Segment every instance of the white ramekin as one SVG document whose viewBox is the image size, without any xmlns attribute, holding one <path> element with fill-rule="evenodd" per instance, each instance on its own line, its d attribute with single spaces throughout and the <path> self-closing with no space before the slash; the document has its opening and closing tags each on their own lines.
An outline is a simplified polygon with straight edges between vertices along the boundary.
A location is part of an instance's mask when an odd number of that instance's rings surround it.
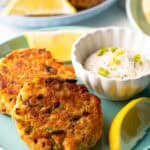
<svg viewBox="0 0 150 150">
<path fill-rule="evenodd" d="M 108 99 L 117 101 L 118 100 L 125 100 L 141 92 L 149 85 L 150 85 L 150 70 L 149 73 L 137 78 L 134 78 L 126 80 L 109 79 L 95 74 L 87 70 L 83 67 L 85 60 L 89 55 L 93 53 L 101 47 L 119 47 L 136 51 L 136 50 L 143 55 L 149 59 L 150 57 L 150 38 L 140 34 L 138 34 L 126 28 L 108 27 L 106 28 L 100 28 L 96 30 L 86 34 L 82 36 L 77 40 L 73 46 L 72 58 L 72 62 L 77 76 L 87 87 L 91 88 L 96 91 L 102 96 Z"/>
</svg>

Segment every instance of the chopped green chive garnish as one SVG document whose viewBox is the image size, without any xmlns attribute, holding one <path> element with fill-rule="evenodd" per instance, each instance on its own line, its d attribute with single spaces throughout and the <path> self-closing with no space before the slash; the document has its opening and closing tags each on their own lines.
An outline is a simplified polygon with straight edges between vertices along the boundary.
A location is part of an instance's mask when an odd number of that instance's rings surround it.
<svg viewBox="0 0 150 150">
<path fill-rule="evenodd" d="M 105 68 L 101 67 L 100 67 L 98 71 L 98 74 L 106 77 L 109 76 L 109 70 Z"/>
<path fill-rule="evenodd" d="M 108 48 L 102 48 L 98 50 L 96 54 L 97 56 L 101 56 L 107 52 L 108 52 Z"/>
<path fill-rule="evenodd" d="M 120 49 L 115 52 L 115 56 L 122 56 L 124 54 L 124 50 Z"/>
<path fill-rule="evenodd" d="M 120 60 L 115 56 L 113 56 L 110 60 L 109 65 L 112 66 L 119 65 L 120 64 Z"/>
<path fill-rule="evenodd" d="M 142 64 L 141 55 L 139 54 L 137 54 L 133 56 L 133 61 L 137 64 Z"/>
<path fill-rule="evenodd" d="M 111 52 L 113 53 L 119 48 L 117 48 L 113 47 L 115 48 L 110 48 Z"/>
<path fill-rule="evenodd" d="M 49 133 L 60 133 L 64 131 L 65 130 L 54 128 L 46 128 L 45 131 Z"/>
</svg>

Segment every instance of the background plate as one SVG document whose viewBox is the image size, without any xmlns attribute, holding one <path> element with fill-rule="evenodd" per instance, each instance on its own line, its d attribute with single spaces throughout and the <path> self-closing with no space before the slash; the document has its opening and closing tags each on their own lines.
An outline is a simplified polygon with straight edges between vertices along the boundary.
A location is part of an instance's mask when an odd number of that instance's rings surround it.
<svg viewBox="0 0 150 150">
<path fill-rule="evenodd" d="M 150 24 L 148 24 L 148 22 L 146 20 L 142 10 L 142 0 L 126 0 L 126 9 L 128 17 L 130 21 L 133 26 L 134 27 L 139 31 L 145 34 L 150 35 Z"/>
<path fill-rule="evenodd" d="M 106 1 L 96 6 L 79 12 L 73 15 L 64 16 L 60 16 L 42 17 L 34 17 L 16 16 L 0 16 L 1 20 L 2 20 L 7 23 L 10 24 L 23 27 L 28 27 L 32 28 L 37 27 L 43 27 L 63 25 L 74 24 L 72 23 L 81 22 L 79 21 L 84 20 L 96 15 L 99 13 L 100 13 L 107 9 L 114 4 L 117 0 L 106 0 Z"/>
<path fill-rule="evenodd" d="M 19 137 L 16 129 L 14 121 L 12 121 L 10 117 L 4 115 L 0 115 L 0 149 L 1 147 L 5 150 L 29 150 L 29 148 L 23 142 Z M 102 108 L 104 120 L 104 132 L 101 142 L 100 140 L 97 144 L 92 150 L 108 150 L 108 131 L 112 120 L 116 114 L 124 105 L 128 103 L 128 101 L 122 102 L 114 102 L 104 99 L 103 98 L 101 102 L 102 104 Z M 3 57 L 14 49 L 23 48 L 28 47 L 26 40 L 22 34 L 21 36 L 17 37 L 0 44 L 0 57 Z M 135 150 L 144 150 L 148 146 L 150 146 L 149 142 L 150 136 L 150 132 L 145 136 L 144 140 L 141 140 L 139 144 L 135 148 Z M 48 31 L 61 30 L 67 29 L 68 30 L 80 30 L 84 28 L 76 27 L 62 27 L 60 28 L 51 28 L 47 29 Z M 150 85 L 144 92 L 136 96 L 136 97 L 145 96 L 150 96 Z M 92 93 L 97 95 L 98 96 L 99 96 L 96 92 L 89 89 Z"/>
</svg>

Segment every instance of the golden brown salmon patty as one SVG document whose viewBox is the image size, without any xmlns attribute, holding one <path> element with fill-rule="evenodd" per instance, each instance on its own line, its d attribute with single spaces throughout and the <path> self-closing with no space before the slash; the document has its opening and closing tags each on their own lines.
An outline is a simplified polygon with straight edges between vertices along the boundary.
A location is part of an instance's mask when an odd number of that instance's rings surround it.
<svg viewBox="0 0 150 150">
<path fill-rule="evenodd" d="M 31 82 L 24 85 L 19 94 L 17 98 L 17 102 L 13 110 L 13 117 L 16 121 L 16 125 L 19 133 L 21 137 L 29 146 L 33 150 L 86 150 L 95 145 L 97 141 L 101 138 L 103 125 L 102 120 L 102 115 L 100 105 L 100 99 L 92 94 L 88 93 L 87 89 L 84 85 L 80 85 L 76 84 L 74 80 L 65 80 L 57 78 L 45 77 L 44 76 L 35 79 Z"/>
<path fill-rule="evenodd" d="M 20 89 L 23 85 L 26 82 L 31 79 L 35 76 L 39 74 L 46 74 L 50 75 L 59 76 L 63 78 L 73 78 L 74 80 L 74 72 L 72 67 L 66 66 L 62 63 L 58 62 L 52 58 L 51 53 L 43 49 L 21 49 L 23 50 L 18 50 L 14 51 L 1 60 L 0 65 L 0 112 L 6 114 L 11 114 L 11 111 L 14 106 L 16 102 L 16 97 L 18 94 Z"/>
<path fill-rule="evenodd" d="M 105 0 L 68 0 L 72 3 L 71 4 L 78 8 L 88 8 L 94 6 L 103 2 Z"/>
</svg>

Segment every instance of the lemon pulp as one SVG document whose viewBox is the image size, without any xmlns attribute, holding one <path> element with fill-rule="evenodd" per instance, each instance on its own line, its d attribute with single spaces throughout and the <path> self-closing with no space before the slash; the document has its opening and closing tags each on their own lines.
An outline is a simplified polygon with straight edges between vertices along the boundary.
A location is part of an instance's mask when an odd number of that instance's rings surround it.
<svg viewBox="0 0 150 150">
<path fill-rule="evenodd" d="M 110 129 L 109 134 L 109 138 L 110 150 L 128 150 L 132 149 L 143 136 L 144 136 L 147 129 L 150 128 L 150 98 L 140 98 L 130 102 L 117 114 L 112 123 Z"/>
<path fill-rule="evenodd" d="M 40 48 L 45 48 L 50 51 L 55 59 L 62 61 L 70 61 L 71 59 L 71 55 L 72 47 L 73 43 L 86 31 L 79 31 L 75 30 L 77 31 L 61 31 L 43 32 L 30 32 L 25 34 L 25 36 L 27 40 L 29 47 Z"/>
<path fill-rule="evenodd" d="M 47 15 L 53 15 L 68 14 L 72 14 L 76 12 L 76 9 L 66 0 L 11 0 L 6 7 L 3 12 L 3 14 L 14 15 Z"/>
</svg>

